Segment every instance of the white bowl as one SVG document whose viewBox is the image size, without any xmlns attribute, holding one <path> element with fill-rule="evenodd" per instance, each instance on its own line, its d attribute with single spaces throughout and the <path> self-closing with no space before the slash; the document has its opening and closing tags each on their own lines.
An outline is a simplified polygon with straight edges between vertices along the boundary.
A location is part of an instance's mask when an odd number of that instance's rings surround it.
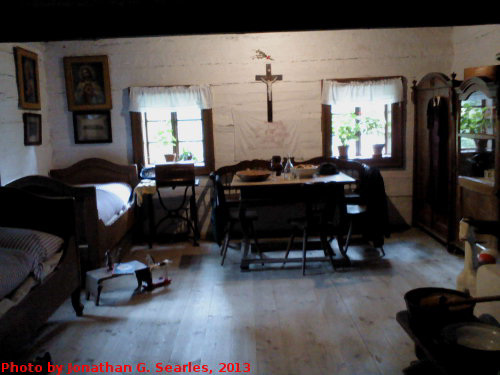
<svg viewBox="0 0 500 375">
<path fill-rule="evenodd" d="M 310 178 L 318 171 L 318 167 L 316 166 L 309 166 L 311 167 L 302 168 L 292 167 L 291 172 L 295 177 L 300 178 Z"/>
</svg>

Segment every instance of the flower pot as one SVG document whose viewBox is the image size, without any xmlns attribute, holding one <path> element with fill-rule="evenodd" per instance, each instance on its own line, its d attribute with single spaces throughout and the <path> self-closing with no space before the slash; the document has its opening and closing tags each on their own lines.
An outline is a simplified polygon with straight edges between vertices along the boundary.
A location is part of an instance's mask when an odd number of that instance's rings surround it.
<svg viewBox="0 0 500 375">
<path fill-rule="evenodd" d="M 164 157 L 165 155 L 165 160 L 168 162 L 175 162 L 176 160 L 176 155 L 175 153 L 173 154 L 165 154 Z"/>
<path fill-rule="evenodd" d="M 339 158 L 346 159 L 348 158 L 348 151 L 349 145 L 340 145 L 342 146 L 338 146 L 339 154 Z"/>
<path fill-rule="evenodd" d="M 385 146 L 385 144 L 374 144 L 373 147 L 373 157 L 376 158 L 381 158 L 382 156 L 382 151 Z"/>
<path fill-rule="evenodd" d="M 487 146 L 488 140 L 486 139 L 474 139 L 476 146 L 477 151 L 480 152 L 484 152 L 487 150 Z"/>
</svg>

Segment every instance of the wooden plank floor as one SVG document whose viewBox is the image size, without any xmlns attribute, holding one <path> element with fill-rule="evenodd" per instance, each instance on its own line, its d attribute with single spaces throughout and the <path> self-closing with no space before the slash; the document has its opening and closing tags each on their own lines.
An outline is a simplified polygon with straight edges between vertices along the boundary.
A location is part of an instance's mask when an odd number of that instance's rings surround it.
<svg viewBox="0 0 500 375">
<path fill-rule="evenodd" d="M 67 364 L 132 364 L 134 374 L 139 373 L 134 366 L 144 362 L 151 372 L 156 372 L 156 363 L 175 365 L 192 364 L 206 365 L 216 374 L 221 367 L 218 363 L 231 363 L 250 364 L 250 374 L 340 374 L 345 375 L 398 374 L 414 360 L 413 344 L 395 320 L 396 313 L 404 308 L 403 294 L 409 289 L 425 286 L 454 287 L 456 277 L 462 266 L 463 258 L 448 254 L 442 246 L 415 228 L 386 240 L 386 258 L 378 258 L 378 253 L 355 245 L 349 250 L 350 256 L 359 261 L 356 267 L 332 271 L 328 263 L 309 264 L 304 278 L 299 266 L 288 265 L 283 270 L 279 264 L 264 268 L 254 264 L 251 272 L 239 272 L 239 253 L 230 249 L 225 266 L 221 268 L 217 247 L 211 243 L 203 243 L 198 249 L 185 244 L 155 247 L 151 253 L 159 259 L 167 257 L 174 261 L 168 272 L 173 281 L 169 287 L 142 294 L 132 295 L 136 284 L 133 276 L 114 279 L 105 283 L 100 306 L 95 307 L 93 301 L 85 301 L 84 317 L 76 319 L 68 302 L 56 312 L 44 329 L 33 350 L 32 355 L 50 351 L 53 361 L 67 368 Z M 148 249 L 135 247 L 130 256 L 143 261 Z"/>
</svg>

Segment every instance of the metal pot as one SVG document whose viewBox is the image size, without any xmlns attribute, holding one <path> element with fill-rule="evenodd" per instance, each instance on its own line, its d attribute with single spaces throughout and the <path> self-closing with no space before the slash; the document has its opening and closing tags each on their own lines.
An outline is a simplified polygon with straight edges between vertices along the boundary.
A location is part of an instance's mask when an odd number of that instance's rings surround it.
<svg viewBox="0 0 500 375">
<path fill-rule="evenodd" d="M 410 321 L 412 326 L 418 329 L 435 332 L 449 324 L 469 321 L 473 319 L 473 312 L 475 303 L 471 303 L 460 305 L 448 306 L 438 303 L 440 298 L 444 297 L 449 300 L 467 299 L 471 297 L 466 293 L 451 289 L 430 287 L 424 287 L 411 290 L 404 295 L 405 302 L 410 316 Z"/>
</svg>

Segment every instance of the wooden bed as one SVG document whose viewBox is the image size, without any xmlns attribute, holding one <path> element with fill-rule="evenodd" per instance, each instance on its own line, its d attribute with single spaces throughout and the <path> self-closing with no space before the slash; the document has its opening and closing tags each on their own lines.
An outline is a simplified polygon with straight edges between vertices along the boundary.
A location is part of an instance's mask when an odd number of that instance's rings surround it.
<svg viewBox="0 0 500 375">
<path fill-rule="evenodd" d="M 81 185 L 116 183 L 127 183 L 133 191 L 138 182 L 137 165 L 121 165 L 97 158 L 92 158 L 80 161 L 64 169 L 54 169 L 49 172 L 50 177 L 38 176 L 28 176 L 10 183 L 9 186 L 15 187 L 50 196 L 70 196 L 75 198 L 76 210 L 77 240 L 79 245 L 86 245 L 87 249 L 81 249 L 81 260 L 83 271 L 85 271 L 102 266 L 104 261 L 105 252 L 116 247 L 132 227 L 134 223 L 134 215 L 135 205 L 132 193 L 130 196 L 127 208 L 118 218 L 111 223 L 105 223 L 99 219 L 95 186 L 76 186 Z"/>
<path fill-rule="evenodd" d="M 0 187 L 0 227 L 31 229 L 48 233 L 61 237 L 64 241 L 62 255 L 56 268 L 15 305 L 0 316 L 0 358 L 12 358 L 19 349 L 33 339 L 39 329 L 56 309 L 70 296 L 77 316 L 82 315 L 83 306 L 80 302 L 80 271 L 78 249 L 75 243 L 74 206 L 74 199 L 66 197 L 43 197 L 16 189 L 5 187 Z"/>
</svg>

